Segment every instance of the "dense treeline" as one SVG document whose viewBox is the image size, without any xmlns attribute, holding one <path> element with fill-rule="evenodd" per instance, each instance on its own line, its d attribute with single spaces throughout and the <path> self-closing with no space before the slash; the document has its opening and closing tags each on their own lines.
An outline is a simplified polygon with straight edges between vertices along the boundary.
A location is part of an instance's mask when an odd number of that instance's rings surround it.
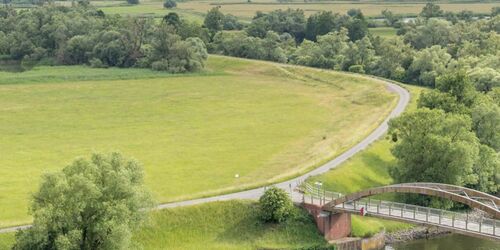
<svg viewBox="0 0 500 250">
<path fill-rule="evenodd" d="M 95 67 L 145 67 L 172 72 L 187 72 L 201 69 L 207 57 L 207 51 L 204 43 L 199 37 L 187 37 L 176 34 L 175 27 L 165 22 L 157 22 L 153 19 L 135 18 L 123 18 L 119 16 L 106 16 L 102 12 L 92 8 L 84 7 L 69 8 L 65 7 L 48 6 L 27 10 L 18 11 L 8 8 L 0 8 L 0 55 L 8 55 L 11 59 L 20 60 L 27 63 L 37 63 L 41 61 L 45 63 L 56 64 L 89 64 Z"/>
<path fill-rule="evenodd" d="M 395 143 L 392 153 L 397 158 L 396 165 L 390 170 L 395 182 L 439 182 L 460 185 L 495 194 L 500 193 L 500 97 L 500 17 L 497 9 L 493 9 L 491 18 L 475 20 L 465 13 L 452 14 L 443 12 L 437 5 L 428 4 L 414 21 L 404 22 L 389 11 L 384 11 L 386 24 L 397 28 L 398 37 L 383 39 L 369 34 L 367 22 L 360 11 L 352 10 L 345 15 L 334 14 L 330 12 L 319 12 L 306 18 L 301 10 L 278 10 L 266 14 L 258 13 L 247 27 L 239 31 L 224 31 L 222 27 L 213 30 L 209 50 L 215 53 L 323 68 L 370 74 L 418 85 L 427 86 L 432 89 L 422 93 L 418 101 L 418 110 L 391 121 L 391 136 Z M 449 202 L 418 196 L 406 196 L 409 202 L 447 207 L 453 206 Z M 219 12 L 218 17 L 222 21 L 225 16 Z M 216 7 L 211 12 L 218 12 Z"/>
<path fill-rule="evenodd" d="M 393 39 L 383 39 L 371 36 L 368 31 L 368 22 L 359 10 L 350 10 L 346 16 L 329 12 L 320 12 L 305 18 L 302 10 L 277 10 L 267 14 L 257 13 L 251 23 L 241 32 L 224 31 L 221 25 L 211 28 L 212 42 L 209 47 L 210 52 L 242 57 L 267 60 L 324 68 L 351 71 L 376 75 L 404 82 L 434 87 L 437 76 L 446 72 L 461 69 L 466 70 L 479 91 L 489 91 L 494 86 L 500 86 L 500 77 L 498 61 L 500 46 L 500 16 L 494 16 L 490 19 L 476 20 L 464 18 L 455 22 L 433 17 L 442 15 L 437 6 L 429 4 L 434 7 L 425 7 L 421 16 L 412 22 L 403 23 L 389 11 L 384 11 L 386 16 L 392 16 L 390 23 L 398 27 L 398 37 Z M 218 19 L 222 22 L 224 15 L 215 8 L 210 12 L 219 12 Z M 206 16 L 205 25 L 210 17 Z"/>
</svg>

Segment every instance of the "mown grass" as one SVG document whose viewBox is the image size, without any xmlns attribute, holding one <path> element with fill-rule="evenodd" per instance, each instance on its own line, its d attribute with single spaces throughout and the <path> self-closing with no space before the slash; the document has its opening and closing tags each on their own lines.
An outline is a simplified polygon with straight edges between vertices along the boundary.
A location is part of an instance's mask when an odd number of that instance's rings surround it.
<svg viewBox="0 0 500 250">
<path fill-rule="evenodd" d="M 311 217 L 303 210 L 295 208 L 297 214 L 295 218 L 283 224 L 266 224 L 261 222 L 258 217 L 256 203 L 245 201 L 229 201 L 225 202 L 216 202 L 193 206 L 159 211 L 152 213 L 149 224 L 136 232 L 133 239 L 146 249 L 191 249 L 293 249 L 327 245 L 325 241 L 318 231 Z"/>
<path fill-rule="evenodd" d="M 224 57 L 210 56 L 205 74 L 159 76 L 156 72 L 131 69 L 92 69 L 80 66 L 47 68 L 20 73 L 2 73 L 0 89 L 0 150 L 2 154 L 0 161 L 0 227 L 27 223 L 31 220 L 27 213 L 30 194 L 37 188 L 40 177 L 44 172 L 59 170 L 78 156 L 86 156 L 95 151 L 119 151 L 128 156 L 134 157 L 144 164 L 147 185 L 153 192 L 158 203 L 220 194 L 271 183 L 302 173 L 342 152 L 363 138 L 385 117 L 397 99 L 396 95 L 387 91 L 384 85 L 369 79 L 335 72 Z M 122 80 L 94 80 L 101 77 L 133 78 Z M 85 81 L 75 81 L 81 77 L 90 77 Z"/>
<path fill-rule="evenodd" d="M 391 27 L 379 27 L 375 28 L 369 28 L 370 33 L 375 36 L 379 36 L 383 38 L 393 38 L 397 36 L 397 30 Z"/>
<path fill-rule="evenodd" d="M 0 249 L 3 250 L 11 249 L 15 241 L 15 233 L 3 233 L 1 234 L 0 235 Z"/>
<path fill-rule="evenodd" d="M 391 184 L 393 181 L 389 173 L 390 166 L 394 164 L 395 159 L 390 152 L 392 145 L 390 141 L 384 138 L 375 142 L 369 147 L 338 167 L 322 175 L 310 178 L 308 181 L 312 183 L 319 181 L 322 182 L 325 189 L 343 193 L 350 193 L 359 191 L 373 187 Z M 359 237 L 365 237 L 373 235 L 383 229 L 389 232 L 397 230 L 410 228 L 411 225 L 399 222 L 367 217 L 352 216 L 352 223 L 353 228 L 352 235 Z M 411 100 L 405 112 L 411 112 L 416 109 L 418 97 L 423 88 L 409 85 L 403 86 L 411 92 Z M 392 200 L 395 198 L 393 194 L 387 194 L 374 197 L 379 199 Z"/>
</svg>

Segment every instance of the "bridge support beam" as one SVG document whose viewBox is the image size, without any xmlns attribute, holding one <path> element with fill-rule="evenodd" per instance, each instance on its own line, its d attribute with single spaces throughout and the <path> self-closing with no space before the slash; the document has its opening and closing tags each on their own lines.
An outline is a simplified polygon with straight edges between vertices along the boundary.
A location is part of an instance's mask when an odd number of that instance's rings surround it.
<svg viewBox="0 0 500 250">
<path fill-rule="evenodd" d="M 320 232 L 324 235 L 326 240 L 330 241 L 339 239 L 347 237 L 351 234 L 351 215 L 348 213 L 332 213 L 323 211 L 321 206 L 312 204 L 303 204 L 303 206 L 314 218 L 317 226 Z"/>
</svg>

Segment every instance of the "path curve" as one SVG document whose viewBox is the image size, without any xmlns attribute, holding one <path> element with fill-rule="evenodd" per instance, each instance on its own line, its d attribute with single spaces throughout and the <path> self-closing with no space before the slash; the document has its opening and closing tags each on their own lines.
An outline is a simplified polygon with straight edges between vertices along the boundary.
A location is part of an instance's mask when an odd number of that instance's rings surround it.
<svg viewBox="0 0 500 250">
<path fill-rule="evenodd" d="M 293 191 L 298 184 L 310 177 L 322 174 L 336 167 L 367 147 L 372 143 L 383 136 L 388 129 L 388 121 L 393 118 L 398 116 L 404 111 L 410 100 L 410 95 L 408 91 L 394 82 L 389 80 L 376 77 L 363 75 L 363 77 L 372 79 L 384 82 L 389 90 L 399 95 L 399 99 L 397 105 L 380 125 L 363 140 L 351 148 L 340 155 L 319 167 L 303 175 L 274 185 L 285 190 L 289 190 L 294 201 L 299 201 L 302 196 Z M 252 189 L 228 194 L 190 200 L 168 203 L 158 205 L 155 209 L 163 209 L 187 206 L 216 201 L 222 201 L 236 199 L 257 199 L 262 195 L 266 188 L 264 187 Z M 12 232 L 30 227 L 30 224 L 0 229 L 0 233 Z"/>
</svg>

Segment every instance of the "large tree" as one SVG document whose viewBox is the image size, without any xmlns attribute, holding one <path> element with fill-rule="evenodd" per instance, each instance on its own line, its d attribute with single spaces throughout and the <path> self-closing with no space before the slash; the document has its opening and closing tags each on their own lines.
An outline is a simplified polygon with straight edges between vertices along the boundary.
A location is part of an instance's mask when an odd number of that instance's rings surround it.
<svg viewBox="0 0 500 250">
<path fill-rule="evenodd" d="M 80 249 L 84 250 L 111 249 L 129 249 L 132 230 L 144 219 L 146 209 L 152 205 L 151 199 L 143 184 L 143 173 L 141 165 L 135 160 L 128 159 L 117 153 L 109 154 L 93 154 L 89 159 L 79 158 L 59 172 L 44 175 L 38 192 L 34 193 L 31 209 L 34 220 L 32 227 L 17 234 L 14 249 Z"/>
</svg>

